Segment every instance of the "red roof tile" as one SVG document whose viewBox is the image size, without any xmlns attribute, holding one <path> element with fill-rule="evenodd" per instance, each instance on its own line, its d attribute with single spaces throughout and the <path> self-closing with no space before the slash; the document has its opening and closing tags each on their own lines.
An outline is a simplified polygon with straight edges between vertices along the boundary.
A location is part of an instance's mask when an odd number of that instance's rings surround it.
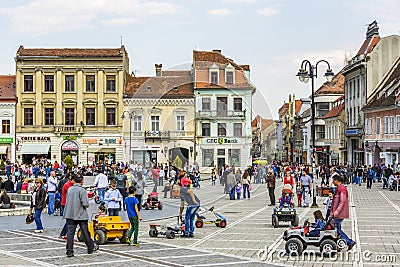
<svg viewBox="0 0 400 267">
<path fill-rule="evenodd" d="M 16 76 L 14 75 L 0 75 L 0 100 L 17 100 L 16 95 L 16 86 L 15 82 L 16 80 Z"/>
<path fill-rule="evenodd" d="M 289 105 L 288 103 L 284 103 L 281 107 L 282 108 L 279 108 L 278 112 L 283 116 L 285 115 L 288 109 Z"/>
<path fill-rule="evenodd" d="M 344 94 L 344 76 L 342 73 L 342 71 L 339 72 L 339 73 L 335 75 L 331 82 L 325 82 L 315 93 L 315 95 L 326 94 Z"/>
<path fill-rule="evenodd" d="M 381 39 L 378 37 L 368 37 L 364 42 L 357 53 L 356 56 L 358 56 L 362 54 L 365 54 L 363 55 L 369 54 L 379 41 Z"/>
<path fill-rule="evenodd" d="M 50 56 L 59 57 L 76 57 L 80 58 L 95 57 L 120 57 L 124 55 L 124 53 L 127 55 L 126 51 L 124 46 L 115 49 L 111 48 L 25 48 L 21 45 L 18 50 L 16 56 L 19 57 L 32 56 L 39 57 L 43 56 L 52 57 Z"/>
<path fill-rule="evenodd" d="M 300 111 L 302 105 L 302 101 L 300 100 L 295 100 L 295 115 L 297 115 Z"/>
<path fill-rule="evenodd" d="M 345 103 L 343 103 L 333 108 L 321 118 L 324 119 L 325 119 L 334 117 L 339 116 L 342 111 L 343 111 L 345 107 Z"/>
<path fill-rule="evenodd" d="M 262 116 L 258 115 L 257 114 L 256 118 L 254 118 L 251 124 L 252 127 L 256 127 L 261 123 L 262 129 L 263 130 L 264 130 L 270 125 L 275 122 L 274 121 L 273 119 L 265 119 L 260 117 Z M 260 121 L 261 119 L 261 122 Z"/>
<path fill-rule="evenodd" d="M 225 65 L 231 64 L 234 67 L 239 70 L 242 70 L 242 67 L 237 64 L 232 60 L 226 57 L 219 52 L 213 51 L 193 51 L 193 61 L 195 65 L 197 65 L 201 62 L 212 63 L 217 63 Z"/>
</svg>

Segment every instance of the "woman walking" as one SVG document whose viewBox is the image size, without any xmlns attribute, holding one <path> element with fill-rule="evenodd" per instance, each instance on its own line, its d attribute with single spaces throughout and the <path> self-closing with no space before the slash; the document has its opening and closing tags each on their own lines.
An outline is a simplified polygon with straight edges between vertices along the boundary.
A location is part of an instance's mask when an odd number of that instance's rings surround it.
<svg viewBox="0 0 400 267">
<path fill-rule="evenodd" d="M 247 192 L 247 198 L 250 199 L 250 189 L 249 191 L 250 183 L 250 177 L 248 171 L 246 170 L 243 175 L 242 177 L 242 181 L 241 181 L 243 188 L 243 198 L 246 199 L 246 190 Z"/>
<path fill-rule="evenodd" d="M 43 181 L 40 177 L 35 180 L 35 188 L 32 194 L 31 203 L 31 209 L 34 209 L 34 219 L 36 226 L 35 234 L 36 233 L 42 233 L 43 231 L 43 227 L 41 219 L 41 214 L 46 205 L 46 192 L 44 188 L 43 187 Z"/>
</svg>

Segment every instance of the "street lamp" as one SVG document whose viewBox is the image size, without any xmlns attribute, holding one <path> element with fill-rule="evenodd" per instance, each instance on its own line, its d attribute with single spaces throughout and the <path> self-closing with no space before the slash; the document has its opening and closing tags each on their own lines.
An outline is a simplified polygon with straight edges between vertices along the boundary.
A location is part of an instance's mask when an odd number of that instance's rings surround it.
<svg viewBox="0 0 400 267">
<path fill-rule="evenodd" d="M 314 66 L 307 60 L 302 60 L 301 67 L 297 75 L 300 81 L 306 84 L 311 77 L 311 87 L 312 91 L 311 98 L 311 129 L 312 151 L 312 165 L 313 179 L 312 183 L 313 197 L 313 202 L 311 207 L 316 208 L 318 207 L 316 200 L 316 193 L 315 178 L 316 174 L 315 157 L 315 114 L 314 91 L 314 78 L 317 78 L 317 68 L 319 63 L 323 62 L 327 64 L 328 68 L 325 73 L 324 77 L 325 76 L 328 82 L 331 82 L 334 76 L 334 74 L 331 68 L 329 63 L 325 60 L 319 60 Z"/>
<path fill-rule="evenodd" d="M 136 115 L 134 111 L 124 111 L 122 114 L 121 118 L 123 119 L 127 118 L 125 117 L 125 113 L 127 113 L 129 118 L 129 132 L 130 136 L 129 141 L 129 158 L 128 162 L 130 165 L 131 161 L 132 157 L 131 158 L 132 142 L 132 120 L 135 116 Z"/>
</svg>

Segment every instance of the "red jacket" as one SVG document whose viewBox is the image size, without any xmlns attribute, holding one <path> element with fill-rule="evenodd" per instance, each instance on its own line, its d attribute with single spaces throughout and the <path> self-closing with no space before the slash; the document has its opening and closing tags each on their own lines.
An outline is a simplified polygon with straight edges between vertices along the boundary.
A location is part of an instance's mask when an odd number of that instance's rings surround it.
<svg viewBox="0 0 400 267">
<path fill-rule="evenodd" d="M 62 189 L 62 195 L 61 202 L 61 206 L 65 206 L 66 204 L 66 198 L 68 189 L 72 186 L 72 184 L 70 180 L 68 180 L 64 185 Z"/>
<path fill-rule="evenodd" d="M 291 188 L 294 188 L 294 180 L 292 176 L 287 177 L 286 175 L 284 178 L 284 184 L 289 184 L 293 187 Z"/>
<path fill-rule="evenodd" d="M 341 219 L 349 218 L 349 204 L 348 193 L 347 189 L 344 184 L 340 184 L 342 185 L 339 185 L 335 194 L 333 198 L 331 209 L 331 214 L 334 214 L 334 218 Z"/>
</svg>

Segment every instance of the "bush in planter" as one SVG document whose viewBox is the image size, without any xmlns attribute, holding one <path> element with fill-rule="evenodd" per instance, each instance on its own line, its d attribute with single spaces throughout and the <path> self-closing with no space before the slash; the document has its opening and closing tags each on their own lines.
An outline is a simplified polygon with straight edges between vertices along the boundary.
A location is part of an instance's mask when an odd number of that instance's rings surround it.
<svg viewBox="0 0 400 267">
<path fill-rule="evenodd" d="M 63 161 L 68 168 L 68 169 L 72 169 L 74 165 L 74 162 L 71 156 L 69 155 L 67 155 L 64 159 Z"/>
<path fill-rule="evenodd" d="M 0 171 L 1 171 L 5 170 L 5 166 L 6 168 L 4 160 L 1 159 L 0 162 Z"/>
</svg>

